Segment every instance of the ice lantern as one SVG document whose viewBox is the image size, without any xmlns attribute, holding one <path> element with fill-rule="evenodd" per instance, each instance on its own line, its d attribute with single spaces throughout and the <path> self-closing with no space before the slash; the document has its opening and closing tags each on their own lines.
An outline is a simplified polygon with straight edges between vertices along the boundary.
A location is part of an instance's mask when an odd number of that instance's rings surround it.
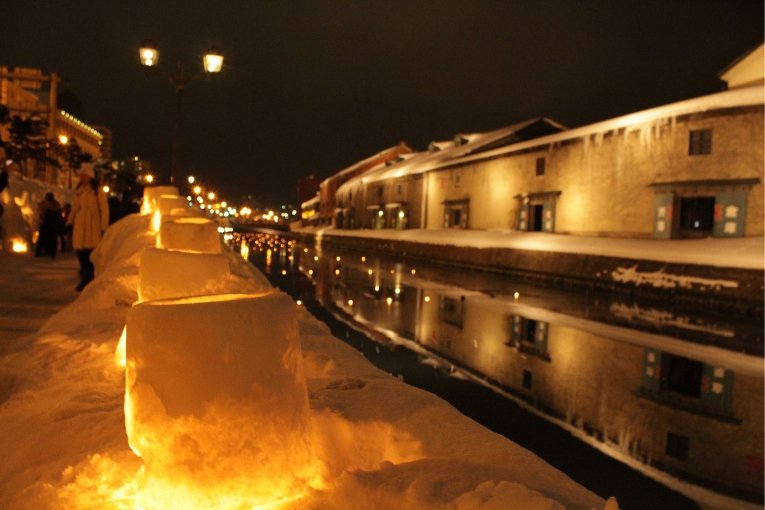
<svg viewBox="0 0 765 510">
<path fill-rule="evenodd" d="M 179 250 L 212 253 L 218 253 L 222 251 L 217 222 L 204 218 L 187 217 L 161 223 L 156 247 L 174 250 Z"/>
<path fill-rule="evenodd" d="M 157 200 L 162 195 L 178 195 L 179 191 L 177 187 L 173 186 L 154 186 L 152 187 L 145 187 L 144 190 L 143 199 L 141 207 L 141 214 L 150 214 L 154 212 L 157 206 Z"/>
<path fill-rule="evenodd" d="M 311 460 L 308 432 L 308 402 L 294 302 L 285 294 L 274 292 L 261 295 L 220 295 L 171 300 L 148 301 L 134 305 L 127 315 L 127 354 L 125 412 L 127 433 L 130 446 L 144 461 L 146 483 L 161 486 L 164 493 L 170 492 L 204 494 L 212 501 L 236 494 L 239 509 L 296 498 L 306 490 Z"/>
<path fill-rule="evenodd" d="M 221 253 L 191 253 L 182 251 L 148 248 L 142 253 L 139 268 L 139 280 L 138 293 L 139 301 L 145 301 L 203 295 L 217 294 L 222 292 L 230 275 L 229 263 L 227 257 Z"/>
<path fill-rule="evenodd" d="M 152 227 L 155 232 L 159 232 L 163 220 L 171 215 L 171 211 L 184 207 L 188 209 L 187 200 L 183 197 L 176 195 L 171 195 L 163 194 L 155 199 L 156 206 L 153 213 L 152 222 Z"/>
</svg>

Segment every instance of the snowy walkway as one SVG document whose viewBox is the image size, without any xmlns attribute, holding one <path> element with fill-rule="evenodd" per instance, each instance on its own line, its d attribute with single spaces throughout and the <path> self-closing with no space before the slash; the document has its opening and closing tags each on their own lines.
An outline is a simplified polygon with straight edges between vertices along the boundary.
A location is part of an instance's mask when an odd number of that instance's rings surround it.
<svg viewBox="0 0 765 510">
<path fill-rule="evenodd" d="M 74 253 L 68 252 L 53 260 L 47 257 L 37 258 L 30 255 L 26 256 L 0 252 L 0 326 L 0 354 L 4 351 L 9 340 L 35 333 L 47 318 L 77 298 L 79 293 L 74 289 L 79 280 L 77 275 L 78 265 Z"/>
<path fill-rule="evenodd" d="M 765 269 L 765 244 L 762 237 L 721 239 L 717 238 L 668 240 L 634 239 L 577 236 L 557 234 L 495 230 L 428 229 L 392 230 L 372 230 L 368 229 L 350 230 L 311 227 L 293 230 L 319 236 L 324 235 L 387 239 L 450 246 L 463 246 L 479 248 L 506 248 L 524 250 L 575 253 L 658 261 L 751 269 Z"/>
</svg>

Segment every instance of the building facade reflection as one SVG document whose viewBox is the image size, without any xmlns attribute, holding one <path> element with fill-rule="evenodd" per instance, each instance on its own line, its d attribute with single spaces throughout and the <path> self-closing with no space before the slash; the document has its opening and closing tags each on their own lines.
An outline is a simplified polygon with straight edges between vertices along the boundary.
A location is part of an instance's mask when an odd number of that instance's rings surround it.
<svg viewBox="0 0 765 510">
<path fill-rule="evenodd" d="M 351 253 L 337 253 L 325 247 L 319 257 L 312 247 L 298 247 L 291 262 L 310 283 L 307 288 L 324 307 L 355 321 L 361 328 L 425 350 L 445 366 L 452 366 L 508 395 L 559 424 L 578 432 L 609 450 L 611 454 L 719 492 L 760 502 L 763 495 L 763 359 L 710 348 L 722 339 L 735 342 L 738 336 L 762 335 L 762 326 L 726 323 L 630 303 L 591 300 L 586 296 L 560 294 L 490 277 L 491 288 L 447 284 L 461 278 L 451 270 L 428 268 Z"/>
</svg>

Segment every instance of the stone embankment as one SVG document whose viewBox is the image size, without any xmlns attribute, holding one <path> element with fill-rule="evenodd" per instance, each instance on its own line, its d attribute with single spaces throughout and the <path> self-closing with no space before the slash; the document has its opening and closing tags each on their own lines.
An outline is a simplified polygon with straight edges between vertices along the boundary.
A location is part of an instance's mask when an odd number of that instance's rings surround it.
<svg viewBox="0 0 765 510">
<path fill-rule="evenodd" d="M 765 275 L 762 270 L 669 262 L 587 254 L 501 248 L 483 248 L 420 243 L 412 241 L 338 235 L 324 232 L 320 238 L 323 245 L 367 253 L 372 252 L 469 270 L 477 270 L 505 274 L 537 284 L 637 297 L 650 301 L 667 303 L 677 307 L 712 310 L 718 313 L 722 311 L 739 314 L 763 314 L 763 299 Z M 310 232 L 298 232 L 298 237 L 309 243 L 314 243 L 316 235 Z"/>
</svg>

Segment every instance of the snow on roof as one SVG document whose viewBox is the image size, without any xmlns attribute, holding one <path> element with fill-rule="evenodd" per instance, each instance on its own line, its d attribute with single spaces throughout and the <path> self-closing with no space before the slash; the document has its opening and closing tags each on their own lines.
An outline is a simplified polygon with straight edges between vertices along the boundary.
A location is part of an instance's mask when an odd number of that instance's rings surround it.
<svg viewBox="0 0 765 510">
<path fill-rule="evenodd" d="M 684 115 L 734 107 L 761 105 L 765 104 L 765 89 L 761 85 L 722 92 L 690 99 L 633 113 L 558 133 L 541 137 L 507 146 L 483 153 L 477 157 L 465 157 L 459 162 L 465 162 L 494 157 L 534 147 L 597 134 L 602 134 L 615 131 L 623 128 L 636 131 L 644 127 L 649 126 L 658 121 Z"/>
<path fill-rule="evenodd" d="M 500 140 L 514 129 L 519 130 L 537 120 L 527 121 L 502 129 L 483 134 L 467 144 L 432 153 L 427 153 L 421 158 L 412 158 L 403 164 L 368 172 L 356 178 L 366 183 L 400 177 L 406 175 L 416 175 L 448 166 L 510 154 L 517 151 L 592 135 L 610 132 L 623 128 L 630 130 L 637 130 L 650 125 L 657 121 L 683 115 L 739 106 L 762 105 L 765 101 L 765 91 L 762 85 L 731 90 L 656 107 L 588 125 L 479 152 L 478 149 Z"/>
<path fill-rule="evenodd" d="M 321 182 L 321 186 L 325 186 L 330 181 L 338 177 L 352 172 L 369 165 L 374 159 L 385 158 L 390 153 L 395 151 L 398 149 L 408 149 L 411 151 L 405 143 L 400 143 L 385 149 L 361 161 L 355 163 L 335 173 Z M 396 157 L 394 155 L 389 157 Z"/>
<path fill-rule="evenodd" d="M 762 83 L 765 75 L 765 43 L 751 49 L 739 57 L 719 73 L 718 77 L 727 83 L 729 88 L 735 88 L 741 86 L 746 86 L 747 84 Z"/>
<path fill-rule="evenodd" d="M 378 166 L 348 181 L 341 188 L 357 184 L 361 182 L 373 182 L 408 175 L 414 175 L 444 166 L 454 161 L 490 148 L 494 145 L 509 142 L 522 130 L 537 123 L 544 123 L 556 129 L 565 129 L 564 126 L 548 118 L 533 118 L 505 127 L 485 133 L 459 134 L 455 136 L 455 140 L 460 137 L 468 142 L 458 146 L 454 141 L 444 142 L 432 142 L 430 146 L 436 145 L 442 149 L 435 151 L 425 151 L 411 154 L 406 160 L 393 165 L 387 165 Z"/>
<path fill-rule="evenodd" d="M 301 209 L 306 209 L 311 207 L 319 203 L 320 199 L 320 197 L 317 193 L 317 195 L 301 204 Z"/>
</svg>

